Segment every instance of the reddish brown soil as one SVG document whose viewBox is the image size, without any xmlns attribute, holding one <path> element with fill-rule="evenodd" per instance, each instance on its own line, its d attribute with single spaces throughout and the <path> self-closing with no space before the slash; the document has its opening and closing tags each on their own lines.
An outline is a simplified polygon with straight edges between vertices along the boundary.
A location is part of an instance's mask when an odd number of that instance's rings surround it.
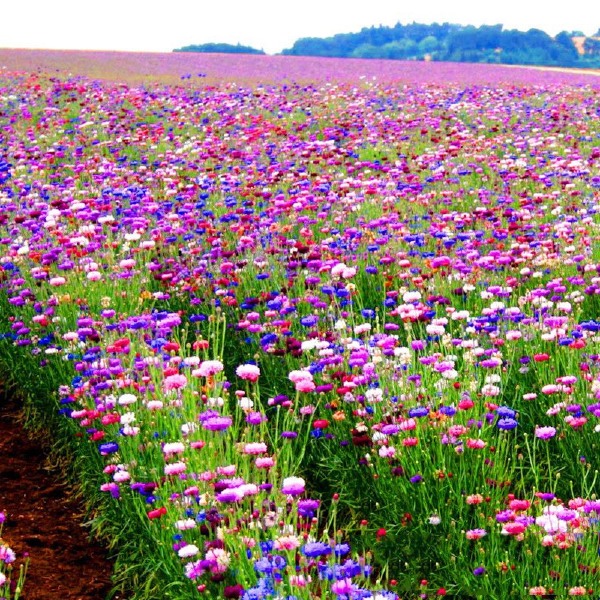
<svg viewBox="0 0 600 600">
<path fill-rule="evenodd" d="M 17 554 L 19 564 L 25 552 L 29 555 L 29 565 L 22 600 L 104 600 L 111 589 L 112 564 L 107 558 L 107 552 L 97 543 L 90 541 L 88 531 L 82 527 L 84 515 L 81 507 L 73 497 L 73 490 L 63 482 L 57 468 L 48 464 L 46 444 L 38 437 L 31 436 L 23 429 L 20 408 L 17 402 L 0 391 L 0 510 L 7 514 L 2 536 Z"/>
</svg>

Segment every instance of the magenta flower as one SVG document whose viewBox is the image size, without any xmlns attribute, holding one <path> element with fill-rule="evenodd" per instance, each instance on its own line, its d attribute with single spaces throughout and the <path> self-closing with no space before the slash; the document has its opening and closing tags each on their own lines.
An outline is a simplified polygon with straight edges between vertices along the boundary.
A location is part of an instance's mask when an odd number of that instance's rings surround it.
<svg viewBox="0 0 600 600">
<path fill-rule="evenodd" d="M 202 427 L 207 430 L 212 431 L 223 431 L 227 429 L 231 426 L 232 422 L 232 417 L 211 417 L 202 421 Z"/>
</svg>

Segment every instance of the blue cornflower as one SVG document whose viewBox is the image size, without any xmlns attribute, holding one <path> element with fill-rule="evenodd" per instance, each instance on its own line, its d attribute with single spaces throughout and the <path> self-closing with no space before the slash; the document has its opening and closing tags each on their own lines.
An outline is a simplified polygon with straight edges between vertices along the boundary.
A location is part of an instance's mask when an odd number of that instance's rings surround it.
<svg viewBox="0 0 600 600">
<path fill-rule="evenodd" d="M 332 549 L 328 544 L 321 542 L 310 542 L 305 544 L 302 550 L 306 557 L 312 557 L 325 556 L 331 553 Z"/>
<path fill-rule="evenodd" d="M 410 409 L 408 413 L 409 417 L 416 417 L 418 418 L 427 416 L 429 413 L 429 408 L 425 407 L 418 406 L 411 409 Z"/>
</svg>

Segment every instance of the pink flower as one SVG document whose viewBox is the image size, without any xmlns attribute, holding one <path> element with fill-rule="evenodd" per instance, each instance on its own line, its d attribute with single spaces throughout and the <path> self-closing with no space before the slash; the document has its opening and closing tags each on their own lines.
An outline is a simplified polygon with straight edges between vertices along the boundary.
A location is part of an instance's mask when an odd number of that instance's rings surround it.
<svg viewBox="0 0 600 600">
<path fill-rule="evenodd" d="M 280 550 L 292 550 L 300 546 L 300 541 L 297 536 L 293 535 L 285 535 L 275 539 L 274 544 L 275 549 Z"/>
<path fill-rule="evenodd" d="M 379 450 L 379 456 L 383 458 L 392 458 L 394 457 L 396 453 L 396 449 L 392 446 L 382 446 Z"/>
<path fill-rule="evenodd" d="M 219 475 L 223 475 L 229 477 L 233 476 L 236 472 L 237 468 L 236 465 L 227 465 L 225 466 L 220 466 L 216 468 L 217 472 Z"/>
<path fill-rule="evenodd" d="M 244 453 L 251 455 L 258 455 L 266 452 L 267 448 L 266 444 L 262 442 L 257 442 L 253 443 L 246 443 L 244 447 Z"/>
<path fill-rule="evenodd" d="M 542 392 L 543 393 L 548 395 L 558 393 L 562 390 L 562 386 L 555 384 L 550 384 L 543 386 L 541 390 Z"/>
<path fill-rule="evenodd" d="M 467 441 L 467 447 L 471 449 L 480 449 L 484 448 L 487 444 L 484 440 L 480 439 L 470 438 Z"/>
<path fill-rule="evenodd" d="M 205 560 L 209 562 L 211 572 L 214 574 L 224 573 L 228 568 L 231 559 L 229 554 L 226 550 L 219 548 L 213 548 L 208 550 L 205 556 Z"/>
<path fill-rule="evenodd" d="M 532 503 L 528 500 L 514 499 L 508 503 L 509 508 L 514 511 L 525 511 L 529 509 Z"/>
<path fill-rule="evenodd" d="M 355 590 L 355 586 L 352 583 L 352 579 L 348 578 L 336 580 L 331 586 L 331 591 L 337 595 L 350 595 Z"/>
<path fill-rule="evenodd" d="M 213 376 L 219 372 L 223 371 L 223 363 L 217 360 L 206 360 L 201 363 L 198 368 L 192 371 L 192 375 L 196 377 L 206 377 Z"/>
<path fill-rule="evenodd" d="M 482 538 L 487 535 L 487 533 L 485 529 L 474 529 L 466 531 L 466 538 L 469 540 L 477 540 Z"/>
<path fill-rule="evenodd" d="M 587 418 L 583 416 L 579 417 L 575 417 L 571 415 L 568 416 L 564 418 L 565 422 L 575 429 L 582 427 L 587 423 Z"/>
<path fill-rule="evenodd" d="M 315 383 L 311 380 L 305 379 L 306 380 L 301 380 L 296 383 L 295 386 L 296 391 L 306 393 L 314 391 L 316 387 Z"/>
<path fill-rule="evenodd" d="M 520 522 L 510 522 L 504 524 L 501 533 L 504 535 L 518 536 L 524 532 L 526 528 L 526 525 Z"/>
<path fill-rule="evenodd" d="M 466 503 L 470 505 L 476 505 L 481 503 L 485 500 L 481 494 L 473 494 L 466 497 Z"/>
<path fill-rule="evenodd" d="M 176 374 L 168 376 L 164 379 L 163 384 L 163 391 L 167 392 L 184 388 L 187 384 L 187 380 L 185 376 L 180 374 Z"/>
<path fill-rule="evenodd" d="M 535 437 L 546 440 L 551 438 L 556 435 L 556 428 L 549 426 L 536 426 L 535 431 Z"/>
<path fill-rule="evenodd" d="M 547 591 L 545 587 L 541 586 L 536 586 L 529 589 L 529 595 L 534 596 L 543 596 L 547 595 Z"/>
<path fill-rule="evenodd" d="M 255 466 L 258 468 L 263 468 L 268 469 L 274 466 L 275 462 L 273 458 L 271 457 L 257 457 L 255 460 Z"/>
<path fill-rule="evenodd" d="M 311 582 L 311 578 L 308 574 L 307 576 L 300 574 L 302 575 L 290 575 L 289 578 L 290 585 L 297 587 L 303 588 L 307 586 L 307 584 Z"/>
<path fill-rule="evenodd" d="M 179 461 L 175 463 L 165 465 L 164 470 L 165 475 L 177 475 L 185 472 L 187 467 L 184 462 Z"/>
<path fill-rule="evenodd" d="M 585 587 L 581 586 L 575 586 L 577 587 L 570 588 L 568 592 L 569 596 L 583 596 L 587 594 L 587 591 Z"/>
<path fill-rule="evenodd" d="M 176 454 L 184 452 L 185 448 L 184 444 L 181 442 L 171 442 L 169 443 L 165 443 L 162 448 L 163 454 L 168 457 L 170 457 Z"/>
<path fill-rule="evenodd" d="M 237 367 L 236 371 L 236 375 L 242 379 L 247 380 L 252 382 L 256 382 L 260 375 L 260 370 L 258 366 L 251 364 L 245 364 Z"/>
<path fill-rule="evenodd" d="M 309 371 L 303 370 L 294 370 L 289 373 L 288 377 L 290 381 L 296 384 L 302 381 L 307 381 L 305 380 L 311 381 L 313 380 L 313 376 Z"/>
<path fill-rule="evenodd" d="M 131 259 L 124 259 L 119 262 L 119 267 L 122 269 L 132 269 L 135 265 L 135 260 L 130 258 Z"/>
<path fill-rule="evenodd" d="M 467 432 L 467 428 L 465 426 L 461 425 L 454 425 L 449 427 L 448 431 L 449 435 L 453 436 L 454 437 L 459 437 L 465 433 Z"/>
</svg>

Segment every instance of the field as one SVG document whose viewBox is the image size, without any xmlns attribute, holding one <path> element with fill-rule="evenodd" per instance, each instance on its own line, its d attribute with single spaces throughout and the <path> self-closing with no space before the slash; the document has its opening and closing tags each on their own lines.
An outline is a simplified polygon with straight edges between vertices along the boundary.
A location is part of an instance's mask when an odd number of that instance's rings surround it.
<svg viewBox="0 0 600 600">
<path fill-rule="evenodd" d="M 4 380 L 21 393 L 31 427 L 50 426 L 57 454 L 67 461 L 87 506 L 86 526 L 115 553 L 114 595 L 135 600 L 199 598 L 349 599 L 600 597 L 600 487 L 598 451 L 600 436 L 600 80 L 592 73 L 456 64 L 178 54 L 168 55 L 0 50 L 0 365 Z M 3 545 L 0 593 L 15 599 L 19 563 Z"/>
</svg>

